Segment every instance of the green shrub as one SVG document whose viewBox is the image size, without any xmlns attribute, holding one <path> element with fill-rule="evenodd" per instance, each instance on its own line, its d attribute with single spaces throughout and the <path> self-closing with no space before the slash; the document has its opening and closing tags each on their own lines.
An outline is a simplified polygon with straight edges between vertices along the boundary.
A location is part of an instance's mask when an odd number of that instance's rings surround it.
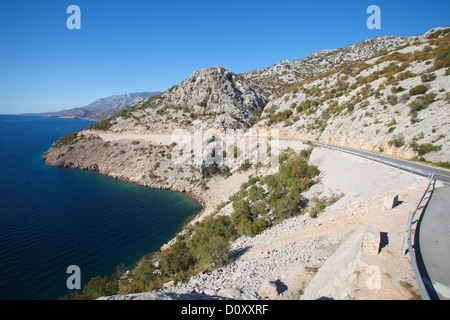
<svg viewBox="0 0 450 320">
<path fill-rule="evenodd" d="M 436 79 L 436 75 L 433 73 L 429 73 L 427 74 L 423 74 L 421 77 L 422 81 L 425 82 L 430 82 Z"/>
<path fill-rule="evenodd" d="M 396 135 L 393 140 L 389 141 L 388 145 L 389 145 L 391 148 L 393 144 L 394 145 L 398 148 L 399 148 L 403 146 L 405 142 L 403 136 L 401 135 Z"/>
<path fill-rule="evenodd" d="M 417 75 L 408 70 L 409 71 L 406 71 L 397 75 L 397 81 L 402 81 L 407 79 L 410 78 L 416 77 Z"/>
<path fill-rule="evenodd" d="M 297 112 L 303 112 L 308 110 L 311 106 L 311 101 L 309 100 L 304 100 L 306 101 L 302 101 L 296 108 Z"/>
<path fill-rule="evenodd" d="M 282 221 L 283 220 L 291 217 L 297 215 L 301 214 L 306 205 L 306 201 L 300 194 L 300 192 L 296 192 L 297 189 L 293 189 L 288 195 L 283 197 L 277 202 L 276 211 L 277 215 L 277 219 Z"/>
<path fill-rule="evenodd" d="M 238 147 L 235 146 L 233 150 L 233 155 L 235 159 L 238 158 L 239 154 L 240 154 L 239 151 Z"/>
<path fill-rule="evenodd" d="M 411 96 L 423 94 L 428 90 L 428 87 L 425 85 L 421 84 L 414 87 L 409 90 L 409 93 Z"/>
<path fill-rule="evenodd" d="M 387 102 L 391 105 L 393 106 L 397 104 L 398 100 L 397 95 L 389 95 L 387 99 Z"/>
<path fill-rule="evenodd" d="M 391 90 L 392 93 L 396 93 L 401 92 L 405 90 L 406 89 L 400 86 L 396 87 L 392 87 Z"/>
<path fill-rule="evenodd" d="M 58 139 L 55 143 L 55 147 L 57 147 L 57 148 L 73 144 L 76 140 L 78 136 L 78 132 L 72 132 Z"/>
<path fill-rule="evenodd" d="M 188 271 L 192 266 L 194 266 L 196 261 L 193 253 L 184 241 L 178 241 L 172 245 L 169 249 L 163 252 L 160 259 L 159 264 L 161 271 L 165 274 L 175 274 Z"/>
<path fill-rule="evenodd" d="M 320 199 L 315 196 L 312 199 L 313 204 L 314 202 L 314 208 L 310 211 L 309 215 L 313 218 L 316 218 L 318 214 L 324 211 L 327 206 L 327 199 L 325 198 Z"/>
<path fill-rule="evenodd" d="M 428 108 L 429 105 L 434 102 L 437 95 L 438 94 L 433 93 L 429 93 L 428 95 L 422 96 L 418 98 L 414 101 L 407 105 L 410 107 L 410 114 L 412 117 L 412 119 L 416 118 L 418 112 L 424 109 Z"/>
<path fill-rule="evenodd" d="M 442 146 L 436 146 L 432 144 L 429 143 L 425 144 L 418 144 L 414 141 L 415 142 L 411 142 L 410 145 L 419 155 L 420 156 L 422 156 L 426 154 L 434 151 L 438 151 L 442 149 Z"/>
<path fill-rule="evenodd" d="M 445 162 L 441 161 L 435 164 L 438 166 L 444 168 L 450 169 L 450 162 L 446 161 L 448 162 Z"/>
<path fill-rule="evenodd" d="M 435 51 L 437 51 L 434 64 L 434 70 L 437 70 L 441 68 L 448 68 L 450 65 L 450 48 L 446 47 L 448 48 L 443 47 L 445 48 L 439 48 Z"/>
<path fill-rule="evenodd" d="M 246 171 L 252 166 L 249 160 L 250 159 L 245 159 L 244 163 L 242 163 L 240 167 L 238 169 L 239 172 Z"/>
<path fill-rule="evenodd" d="M 87 130 L 100 131 L 105 131 L 109 130 L 112 126 L 111 122 L 110 124 L 110 119 L 105 119 L 89 126 L 86 128 Z M 124 109 L 123 111 L 125 111 Z"/>
<path fill-rule="evenodd" d="M 117 285 L 113 282 L 112 282 L 105 277 L 98 276 L 93 278 L 84 286 L 83 291 L 83 297 L 86 299 L 95 299 L 103 296 L 107 296 L 114 295 L 117 291 Z"/>
<path fill-rule="evenodd" d="M 217 219 L 209 221 L 210 224 L 218 223 L 217 230 L 210 229 L 211 226 L 202 227 L 198 228 L 188 243 L 189 248 L 191 249 L 195 257 L 196 261 L 202 269 L 206 269 L 219 267 L 225 264 L 229 261 L 230 254 L 229 249 L 229 239 L 226 234 L 228 232 L 220 229 L 226 225 L 222 223 L 226 220 L 229 221 L 228 217 L 222 220 Z"/>
<path fill-rule="evenodd" d="M 284 120 L 288 120 L 289 118 L 293 113 L 294 112 L 290 109 L 288 109 L 283 111 L 275 114 L 269 114 L 269 118 L 268 125 L 275 124 L 280 122 Z"/>
</svg>

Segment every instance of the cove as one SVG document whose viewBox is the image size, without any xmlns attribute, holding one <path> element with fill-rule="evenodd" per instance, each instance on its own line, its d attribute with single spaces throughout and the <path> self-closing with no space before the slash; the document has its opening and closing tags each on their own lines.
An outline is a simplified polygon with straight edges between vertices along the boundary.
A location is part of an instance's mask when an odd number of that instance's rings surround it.
<svg viewBox="0 0 450 320">
<path fill-rule="evenodd" d="M 0 184 L 2 188 L 0 200 L 0 299 L 41 300 L 52 300 L 71 293 L 66 286 L 68 265 L 76 265 L 80 268 L 82 286 L 95 276 L 112 275 L 119 264 L 134 265 L 142 256 L 157 250 L 175 236 L 184 224 L 201 210 L 201 205 L 185 194 L 171 191 L 152 189 L 108 177 L 98 173 L 67 168 L 47 167 L 41 157 L 54 141 L 71 132 L 81 130 L 93 122 L 84 120 L 47 118 L 26 116 L 0 115 Z"/>
</svg>

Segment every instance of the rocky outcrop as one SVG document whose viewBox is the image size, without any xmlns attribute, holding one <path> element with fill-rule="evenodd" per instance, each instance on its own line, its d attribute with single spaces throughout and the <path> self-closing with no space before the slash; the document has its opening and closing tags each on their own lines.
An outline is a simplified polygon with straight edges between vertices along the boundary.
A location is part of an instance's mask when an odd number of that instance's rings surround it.
<svg viewBox="0 0 450 320">
<path fill-rule="evenodd" d="M 178 128 L 190 129 L 194 120 L 202 120 L 203 128 L 242 129 L 246 129 L 252 125 L 262 112 L 266 102 L 265 92 L 255 88 L 251 82 L 219 66 L 194 72 L 189 78 L 154 99 L 150 99 L 145 102 L 138 104 L 132 112 L 115 118 L 110 121 L 111 125 L 109 129 L 112 132 L 144 132 L 171 133 Z"/>
</svg>

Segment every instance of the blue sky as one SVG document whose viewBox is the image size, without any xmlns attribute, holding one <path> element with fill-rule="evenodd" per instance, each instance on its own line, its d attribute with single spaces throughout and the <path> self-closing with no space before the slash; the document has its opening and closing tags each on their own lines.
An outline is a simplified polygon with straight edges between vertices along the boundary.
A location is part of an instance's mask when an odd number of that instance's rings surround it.
<svg viewBox="0 0 450 320">
<path fill-rule="evenodd" d="M 340 48 L 359 41 L 384 35 L 408 36 L 419 35 L 437 26 L 449 26 L 450 0 L 408 1 L 353 0 L 331 1 L 275 0 L 271 1 L 235 0 L 156 1 L 148 0 L 109 1 L 101 0 L 0 0 L 0 113 L 17 113 L 56 111 L 85 105 L 97 99 L 111 95 L 142 91 L 163 91 L 184 80 L 195 70 L 220 65 L 235 73 L 239 73 L 273 65 L 284 59 L 297 60 L 320 50 Z M 371 30 L 366 27 L 367 7 L 374 4 L 381 8 L 381 30 Z M 81 30 L 70 30 L 66 27 L 67 9 L 71 5 L 78 5 L 81 10 Z"/>
</svg>

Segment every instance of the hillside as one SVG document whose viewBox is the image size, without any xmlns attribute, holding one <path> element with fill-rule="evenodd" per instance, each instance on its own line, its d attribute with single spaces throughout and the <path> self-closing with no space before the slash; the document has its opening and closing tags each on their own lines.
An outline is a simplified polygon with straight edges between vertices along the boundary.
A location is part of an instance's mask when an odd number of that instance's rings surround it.
<svg viewBox="0 0 450 320">
<path fill-rule="evenodd" d="M 93 128 L 102 130 L 106 129 L 112 132 L 137 132 L 170 133 L 177 128 L 189 128 L 194 120 L 202 120 L 205 127 L 212 128 L 245 129 L 251 126 L 263 111 L 266 101 L 264 93 L 251 87 L 252 83 L 235 74 L 221 67 L 214 67 L 194 72 L 189 78 L 165 92 L 140 103 L 133 108 L 125 111 L 112 118 L 105 120 Z"/>
<path fill-rule="evenodd" d="M 406 45 L 414 41 L 415 37 L 406 37 L 384 36 L 378 38 L 370 39 L 356 43 L 346 47 L 330 50 L 322 50 L 304 58 L 292 61 L 286 59 L 277 64 L 269 67 L 247 72 L 240 74 L 245 78 L 251 80 L 257 85 L 266 88 L 271 89 L 299 82 L 312 77 L 347 66 L 376 55 L 386 51 L 392 50 L 400 46 Z"/>
<path fill-rule="evenodd" d="M 418 37 L 410 44 L 343 68 L 305 80 L 286 89 L 268 103 L 257 127 L 277 127 L 287 135 L 331 144 L 362 149 L 408 159 L 420 159 L 447 166 L 450 159 L 450 145 L 449 141 L 450 123 L 449 103 L 450 99 L 449 85 L 450 81 L 449 61 L 450 39 L 449 29 L 440 28 Z"/>
<path fill-rule="evenodd" d="M 221 66 L 195 71 L 189 78 L 165 92 L 142 101 L 130 108 L 77 132 L 61 137 L 43 156 L 47 165 L 97 171 L 103 174 L 149 187 L 186 192 L 201 202 L 204 208 L 173 240 L 159 251 L 143 258 L 138 266 L 107 287 L 95 282 L 91 286 L 100 286 L 100 294 L 90 298 L 160 289 L 165 285 L 166 292 L 177 295 L 195 290 L 206 298 L 212 294 L 217 295 L 219 286 L 235 298 L 265 298 L 254 293 L 267 280 L 274 281 L 301 266 L 305 284 L 301 286 L 291 284 L 289 297 L 296 296 L 311 279 L 307 269 L 320 267 L 345 240 L 354 227 L 370 218 L 388 229 L 399 223 L 393 216 L 390 225 L 378 215 L 383 196 L 389 193 L 400 193 L 406 200 L 398 219 L 407 215 L 423 187 L 424 179 L 383 167 L 297 142 L 279 141 L 275 139 L 257 139 L 255 144 L 254 130 L 279 130 L 280 135 L 369 150 L 399 157 L 430 162 L 449 167 L 450 97 L 450 28 L 436 28 L 420 36 L 405 39 L 388 37 L 368 41 L 353 48 L 319 52 L 309 62 L 327 56 L 328 62 L 308 73 L 299 75 L 300 82 L 277 82 L 282 75 L 272 71 L 236 75 Z M 395 276 L 390 284 L 395 294 L 401 281 L 410 283 L 413 276 L 411 268 L 404 258 L 389 252 L 400 245 L 401 235 L 392 231 L 393 238 L 383 256 Z M 270 250 L 272 241 L 283 245 L 287 235 L 296 241 L 284 251 Z M 315 238 L 302 242 L 295 235 L 298 226 Z M 322 224 L 337 226 L 324 236 L 315 237 Z M 249 161 L 266 149 L 267 157 Z M 402 272 L 394 271 L 391 262 L 400 263 Z M 200 156 L 194 147 L 197 137 L 201 143 Z M 282 275 L 276 273 L 281 262 L 284 269 Z M 358 298 L 356 289 L 348 297 Z M 168 298 L 155 294 L 146 298 Z M 276 76 L 275 83 L 264 75 Z M 335 234 L 343 225 L 346 232 Z M 327 210 L 345 208 L 344 212 Z M 279 167 L 273 168 L 274 158 Z M 203 135 L 196 136 L 201 127 Z M 305 61 L 299 63 L 305 70 Z M 346 224 L 349 218 L 354 224 Z"/>
</svg>

